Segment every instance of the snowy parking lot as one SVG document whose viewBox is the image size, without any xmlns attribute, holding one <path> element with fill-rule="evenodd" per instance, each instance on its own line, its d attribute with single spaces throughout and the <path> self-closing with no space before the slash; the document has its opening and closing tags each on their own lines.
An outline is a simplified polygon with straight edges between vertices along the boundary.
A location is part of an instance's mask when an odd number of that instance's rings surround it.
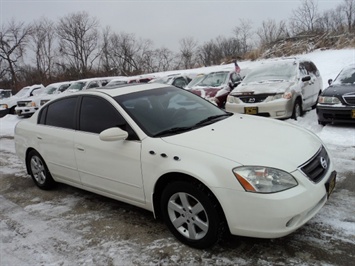
<svg viewBox="0 0 355 266">
<path fill-rule="evenodd" d="M 317 215 L 293 234 L 279 239 L 259 239 L 234 236 L 208 250 L 197 250 L 187 247 L 176 240 L 162 222 L 154 220 L 152 213 L 129 205 L 65 185 L 60 185 L 55 190 L 45 191 L 38 189 L 15 154 L 14 141 L 14 127 L 21 119 L 14 115 L 8 115 L 0 119 L 0 266 L 16 265 L 183 265 L 353 265 L 355 256 L 355 125 L 328 125 L 324 127 L 317 123 L 316 110 L 311 110 L 297 120 L 288 119 L 283 122 L 298 125 L 315 133 L 326 145 L 330 151 L 338 173 L 337 184 L 329 200 Z M 355 50 L 341 50 L 339 51 L 319 51 L 303 56 L 312 59 L 320 70 L 325 88 L 327 78 L 334 78 L 343 66 L 355 62 Z M 247 68 L 249 64 L 241 62 L 239 66 Z"/>
<path fill-rule="evenodd" d="M 337 186 L 324 208 L 302 228 L 287 237 L 272 240 L 237 237 L 233 237 L 209 250 L 198 250 L 192 249 L 176 241 L 162 222 L 154 220 L 151 213 L 123 203 L 109 199 L 61 184 L 55 191 L 43 191 L 37 188 L 16 156 L 13 143 L 13 127 L 20 119 L 11 115 L 1 118 L 0 157 L 1 172 L 0 187 L 0 265 L 159 265 L 182 264 L 241 265 L 351 265 L 355 257 L 355 127 L 350 125 L 328 125 L 324 127 L 317 124 L 315 109 L 296 121 L 289 119 L 284 122 L 299 125 L 313 131 L 326 143 L 332 154 L 338 174 Z"/>
</svg>

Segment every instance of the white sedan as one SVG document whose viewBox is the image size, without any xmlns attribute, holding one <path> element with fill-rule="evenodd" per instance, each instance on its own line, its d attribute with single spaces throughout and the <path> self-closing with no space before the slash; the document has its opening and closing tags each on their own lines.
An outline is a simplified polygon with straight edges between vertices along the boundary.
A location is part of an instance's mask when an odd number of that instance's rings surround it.
<svg viewBox="0 0 355 266">
<path fill-rule="evenodd" d="M 336 171 L 326 148 L 320 139 L 310 132 L 282 121 L 226 112 L 191 92 L 167 85 L 153 83 L 122 87 L 90 90 L 61 97 L 46 104 L 29 119 L 19 122 L 15 129 L 16 152 L 25 164 L 36 185 L 43 189 L 52 189 L 58 181 L 144 208 L 153 212 L 155 217 L 163 219 L 173 234 L 182 242 L 196 248 L 206 248 L 214 244 L 227 234 L 264 238 L 274 238 L 288 235 L 304 224 L 316 214 L 326 202 L 335 185 Z"/>
</svg>

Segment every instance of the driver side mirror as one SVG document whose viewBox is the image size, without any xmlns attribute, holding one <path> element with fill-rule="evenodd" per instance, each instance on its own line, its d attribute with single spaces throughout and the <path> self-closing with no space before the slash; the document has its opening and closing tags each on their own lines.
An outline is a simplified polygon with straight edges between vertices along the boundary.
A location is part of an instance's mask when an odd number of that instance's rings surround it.
<svg viewBox="0 0 355 266">
<path fill-rule="evenodd" d="M 117 127 L 113 127 L 105 130 L 100 133 L 99 136 L 100 140 L 105 141 L 114 141 L 125 140 L 128 136 L 128 132 L 121 129 Z"/>
<path fill-rule="evenodd" d="M 333 81 L 332 79 L 328 79 L 328 85 L 331 85 Z"/>
</svg>

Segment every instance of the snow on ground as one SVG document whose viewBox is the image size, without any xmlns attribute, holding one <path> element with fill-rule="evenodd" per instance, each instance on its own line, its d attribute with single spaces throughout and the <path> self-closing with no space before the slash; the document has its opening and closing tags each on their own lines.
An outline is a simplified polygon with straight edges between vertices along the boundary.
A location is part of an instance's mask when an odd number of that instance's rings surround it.
<svg viewBox="0 0 355 266">
<path fill-rule="evenodd" d="M 70 195 L 63 198 L 59 197 L 58 203 L 54 204 L 50 201 L 41 202 L 39 198 L 32 198 L 23 209 L 0 195 L 0 265 L 124 265 L 131 264 L 142 265 L 193 264 L 217 264 L 222 265 L 233 264 L 246 265 L 256 262 L 261 265 L 273 265 L 268 260 L 273 258 L 266 255 L 262 258 L 252 260 L 240 254 L 236 254 L 231 251 L 226 251 L 216 254 L 205 251 L 196 253 L 201 257 L 197 260 L 194 251 L 178 243 L 164 230 L 152 236 L 154 240 L 140 247 L 140 241 L 136 239 L 139 235 L 132 239 L 112 238 L 113 240 L 93 245 L 93 239 L 84 239 L 77 231 L 86 232 L 94 229 L 84 221 L 94 220 L 100 221 L 100 217 L 105 216 L 104 220 L 113 219 L 108 212 L 100 212 L 95 209 L 77 214 L 66 215 L 77 205 L 86 204 L 84 199 L 75 195 Z M 296 234 L 293 238 L 315 246 L 326 246 L 331 256 L 340 253 L 338 244 L 333 241 L 339 241 L 355 248 L 355 191 L 347 190 L 347 184 L 354 184 L 355 174 L 355 125 L 328 125 L 324 127 L 318 124 L 315 109 L 307 113 L 297 121 L 289 119 L 285 121 L 305 128 L 311 131 L 324 141 L 331 153 L 338 173 L 338 184 L 329 201 L 319 213 Z M 15 151 L 13 139 L 15 126 L 21 119 L 13 115 L 8 115 L 0 119 L 0 179 L 12 173 L 15 177 L 26 176 L 24 167 L 15 155 Z M 300 56 L 313 60 L 320 70 L 325 88 L 330 77 L 334 79 L 344 65 L 355 63 L 355 49 L 335 50 L 318 51 Z M 304 260 L 296 256 L 284 259 L 279 265 L 295 265 L 303 264 Z M 239 65 L 246 68 L 258 64 L 258 62 L 240 62 Z M 4 222 L 1 217 L 5 214 L 12 219 L 13 225 Z M 170 250 L 169 257 L 164 259 L 163 251 L 167 246 Z M 251 245 L 263 249 L 265 242 L 261 241 Z M 303 251 L 302 256 L 312 257 L 311 251 Z M 162 257 L 151 257 L 152 250 L 156 251 Z M 355 249 L 350 247 L 350 257 L 354 257 Z M 158 223 L 152 222 L 158 229 L 165 226 Z M 197 69 L 196 74 L 207 70 L 207 68 Z M 231 67 L 227 65 L 213 68 L 217 69 Z M 33 182 L 28 178 L 22 178 L 24 182 Z M 65 219 L 59 218 L 66 213 Z M 93 200 L 95 196 L 86 196 Z M 110 231 L 110 225 L 105 228 Z M 322 233 L 322 238 L 316 235 Z M 5 158 L 11 162 L 4 162 Z M 143 215 L 142 220 L 148 218 Z M 20 188 L 18 193 L 23 193 Z"/>
</svg>

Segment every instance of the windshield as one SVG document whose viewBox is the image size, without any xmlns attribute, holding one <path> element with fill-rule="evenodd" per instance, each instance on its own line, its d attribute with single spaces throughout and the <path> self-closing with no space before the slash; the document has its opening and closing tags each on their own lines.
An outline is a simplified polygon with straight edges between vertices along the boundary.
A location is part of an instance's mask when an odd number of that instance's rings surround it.
<svg viewBox="0 0 355 266">
<path fill-rule="evenodd" d="M 196 85 L 198 85 L 201 80 L 202 82 L 202 79 L 206 76 L 204 75 L 199 75 L 197 76 L 191 80 L 187 86 L 187 88 L 191 88 Z"/>
<path fill-rule="evenodd" d="M 244 78 L 243 83 L 259 82 L 270 81 L 290 81 L 294 80 L 297 76 L 297 65 L 292 62 L 280 62 L 278 63 L 269 63 L 258 67 L 250 71 Z"/>
<path fill-rule="evenodd" d="M 26 96 L 26 95 L 30 89 L 30 87 L 26 87 L 22 88 L 19 92 L 17 92 L 16 96 L 19 97 L 21 97 Z"/>
<path fill-rule="evenodd" d="M 154 137 L 161 137 L 185 132 L 212 123 L 230 115 L 209 102 L 194 94 L 182 89 L 174 87 L 167 87 L 156 89 L 142 91 L 115 97 L 115 99 L 136 122 L 147 135 Z"/>
<path fill-rule="evenodd" d="M 333 85 L 334 84 L 355 84 L 355 66 L 347 68 L 346 68 L 342 70 L 334 81 Z"/>
<path fill-rule="evenodd" d="M 9 90 L 0 90 L 0 99 L 7 98 L 11 96 L 11 91 Z"/>
<path fill-rule="evenodd" d="M 53 94 L 57 89 L 58 88 L 52 85 L 48 85 L 45 89 L 41 94 Z"/>
<path fill-rule="evenodd" d="M 70 84 L 64 84 L 60 86 L 58 90 L 58 92 L 63 92 L 69 88 Z"/>
<path fill-rule="evenodd" d="M 68 91 L 80 91 L 85 87 L 86 83 L 87 82 L 77 82 L 73 83 L 73 84 L 69 86 Z"/>
<path fill-rule="evenodd" d="M 198 84 L 199 86 L 210 87 L 218 87 L 222 85 L 223 84 L 227 84 L 229 76 L 229 72 L 212 72 L 205 76 L 204 77 L 202 81 Z"/>
</svg>

